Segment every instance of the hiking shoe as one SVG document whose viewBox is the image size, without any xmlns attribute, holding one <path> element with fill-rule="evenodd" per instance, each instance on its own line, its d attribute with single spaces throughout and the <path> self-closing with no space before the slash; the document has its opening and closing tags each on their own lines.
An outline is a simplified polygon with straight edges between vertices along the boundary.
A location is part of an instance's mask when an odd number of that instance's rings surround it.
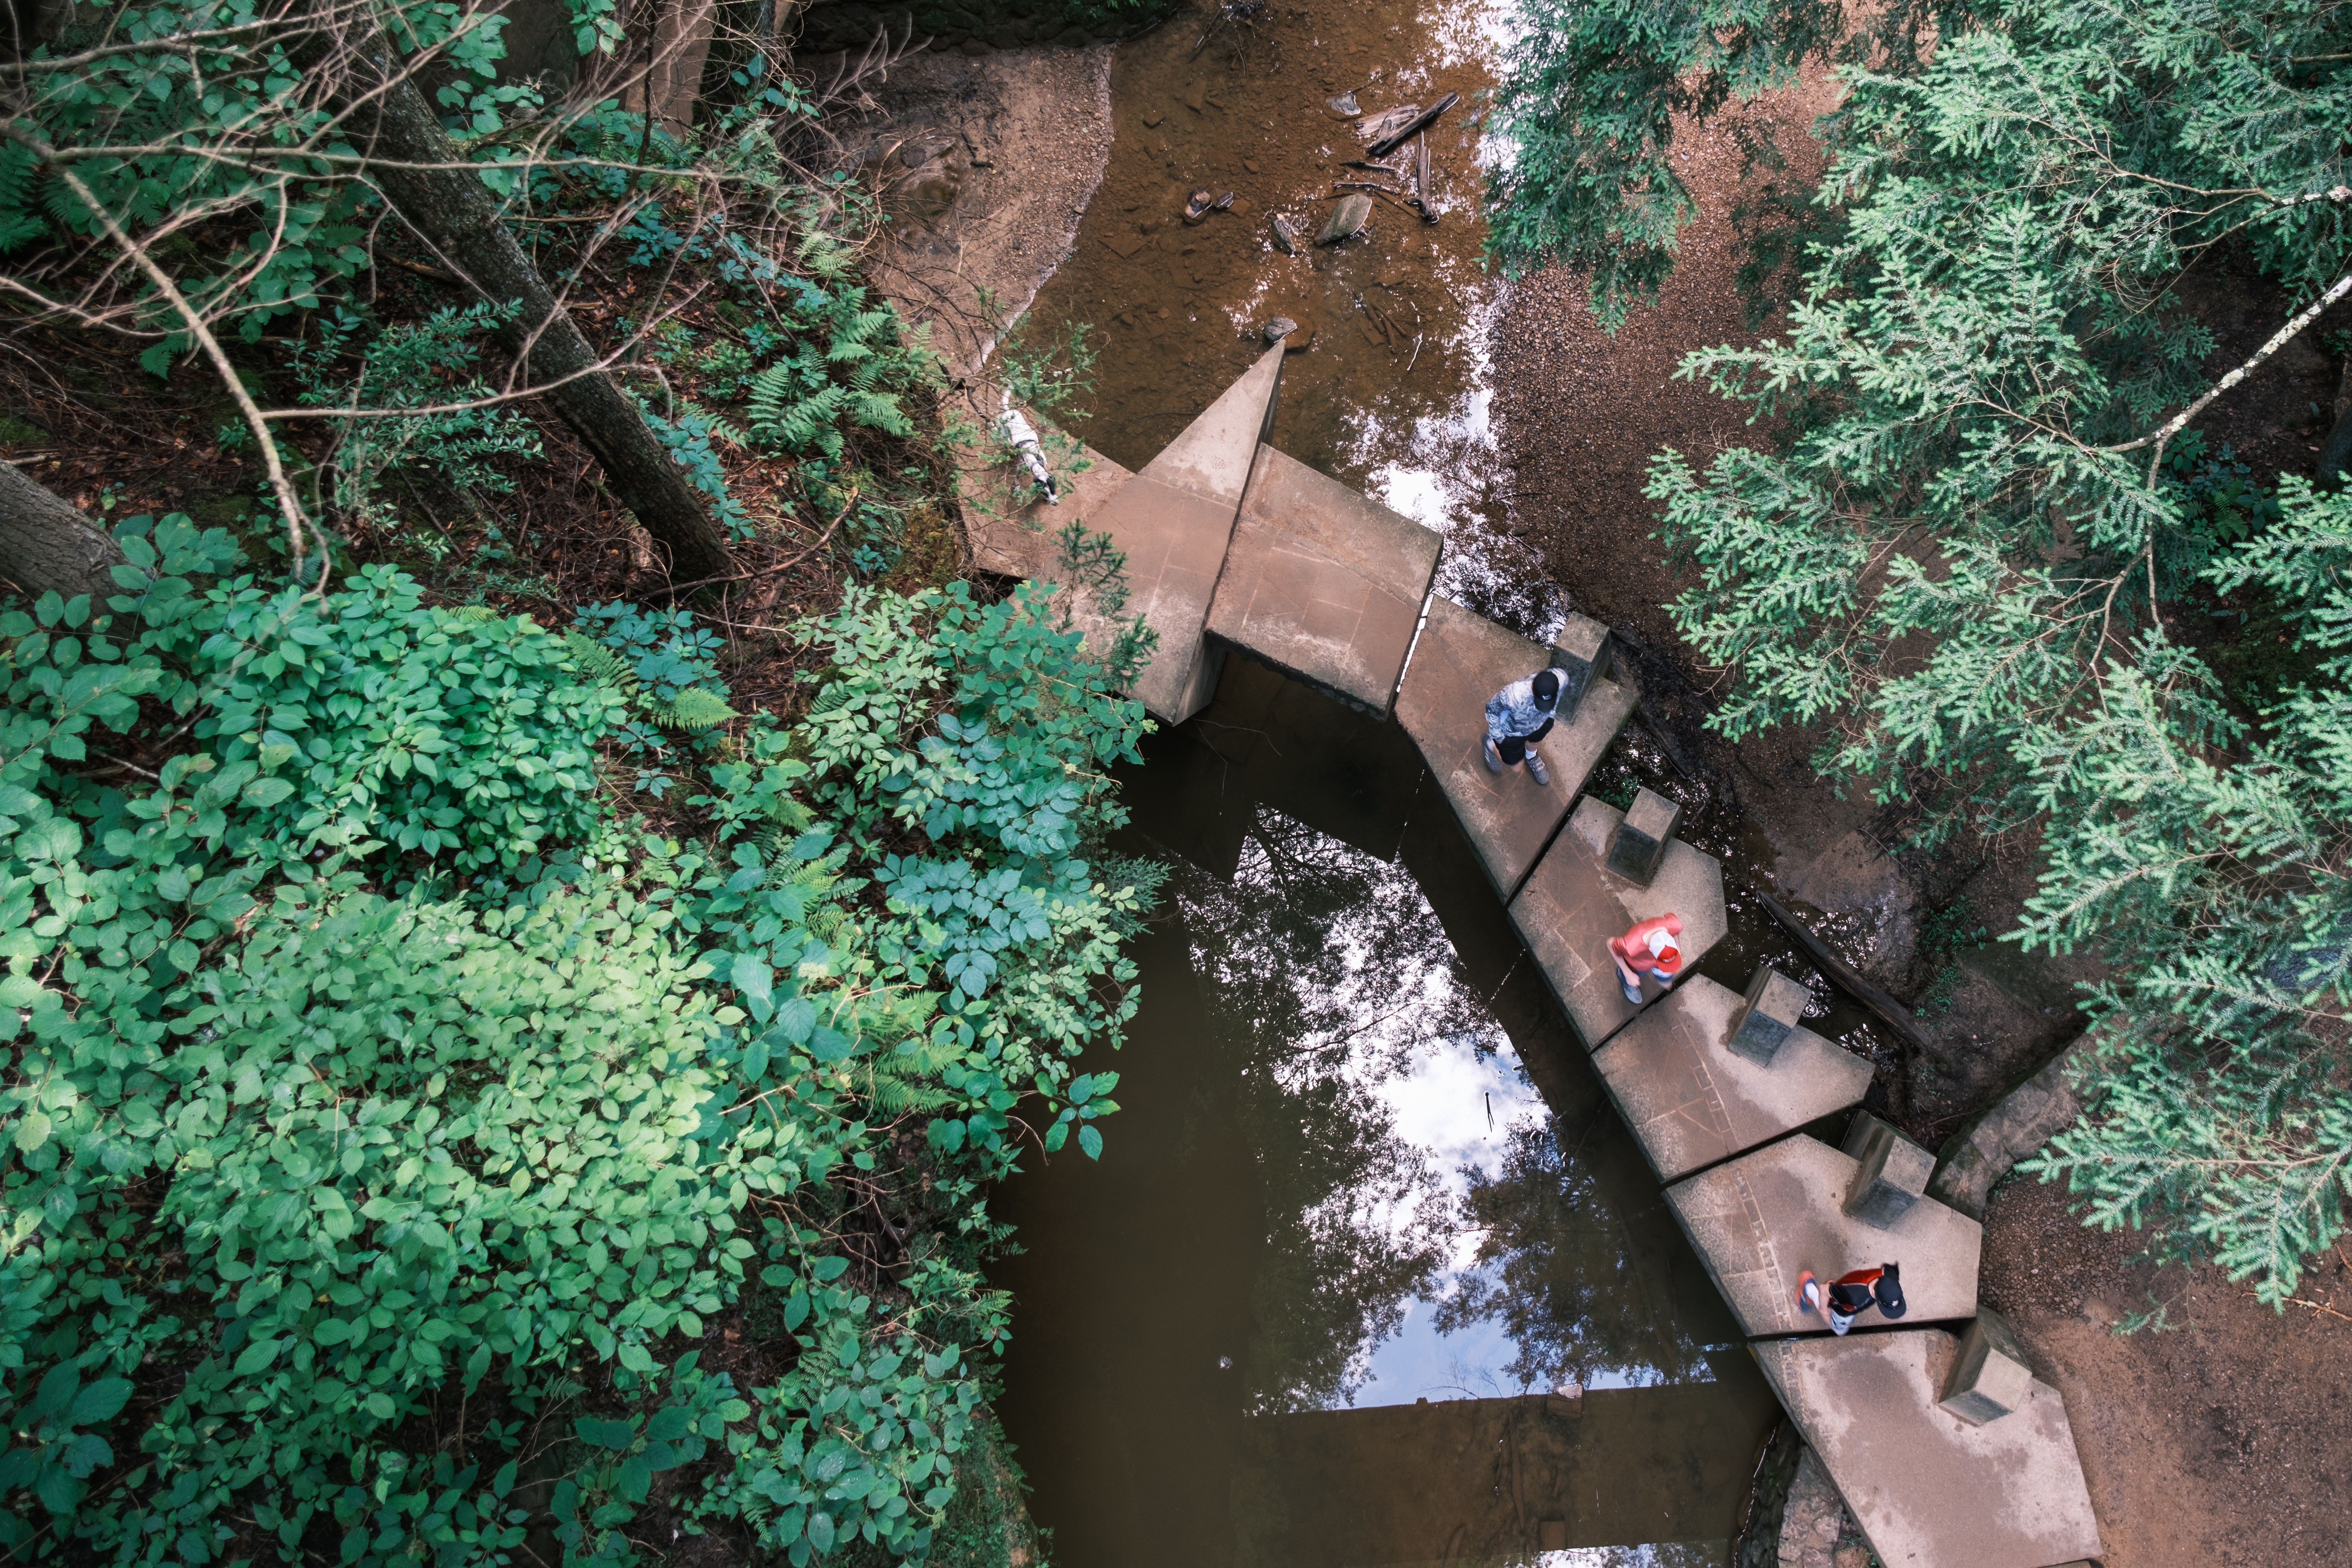
<svg viewBox="0 0 2352 1568">
<path fill-rule="evenodd" d="M 1503 771 L 1504 765 L 1497 749 L 1492 738 L 1488 737 L 1484 743 L 1484 753 L 1486 766 L 1490 773 L 1499 774 Z"/>
<path fill-rule="evenodd" d="M 1801 1270 L 1796 1294 L 1796 1304 L 1801 1311 L 1809 1314 L 1814 1313 L 1820 1292 L 1816 1278 L 1810 1269 Z"/>
<path fill-rule="evenodd" d="M 1540 756 L 1530 749 L 1527 754 L 1527 764 L 1537 784 L 1541 787 L 1548 787 L 1550 782 L 1549 772 Z"/>
</svg>

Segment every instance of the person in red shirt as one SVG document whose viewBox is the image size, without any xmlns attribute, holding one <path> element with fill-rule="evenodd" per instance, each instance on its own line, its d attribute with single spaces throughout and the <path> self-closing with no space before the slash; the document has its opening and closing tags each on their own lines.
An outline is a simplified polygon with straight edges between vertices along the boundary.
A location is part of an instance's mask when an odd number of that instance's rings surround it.
<svg viewBox="0 0 2352 1568">
<path fill-rule="evenodd" d="M 1888 1261 L 1878 1268 L 1847 1272 L 1829 1286 L 1825 1296 L 1819 1280 L 1810 1269 L 1801 1270 L 1797 1292 L 1798 1309 L 1808 1314 L 1825 1310 L 1832 1333 L 1845 1336 L 1857 1315 L 1875 1305 L 1886 1320 L 1901 1319 L 1907 1310 L 1899 1281 L 1899 1265 Z"/>
<path fill-rule="evenodd" d="M 1628 1002 L 1638 1007 L 1642 1003 L 1640 978 L 1644 973 L 1655 974 L 1663 987 L 1669 987 L 1680 973 L 1681 956 L 1674 940 L 1681 934 L 1682 925 L 1676 914 L 1669 913 L 1635 924 L 1622 935 L 1612 939 L 1608 945 Z"/>
</svg>

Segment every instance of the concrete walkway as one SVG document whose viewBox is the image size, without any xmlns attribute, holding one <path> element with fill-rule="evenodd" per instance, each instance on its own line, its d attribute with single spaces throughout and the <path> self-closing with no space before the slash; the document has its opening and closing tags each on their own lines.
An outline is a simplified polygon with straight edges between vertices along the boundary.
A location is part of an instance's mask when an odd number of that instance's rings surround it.
<svg viewBox="0 0 2352 1568">
<path fill-rule="evenodd" d="M 2031 1374 L 2007 1330 L 1976 1306 L 1980 1225 L 1926 1194 L 1935 1159 L 1876 1119 L 1857 1112 L 1840 1150 L 1799 1131 L 1855 1104 L 1871 1081 L 1871 1066 L 1801 1026 L 1802 989 L 1761 971 L 1741 996 L 1691 971 L 1728 931 L 1720 863 L 1672 836 L 1678 808 L 1643 791 L 1629 815 L 1580 791 L 1640 699 L 1612 660 L 1607 628 L 1576 616 L 1549 649 L 1430 593 L 1443 539 L 1267 446 L 1284 353 L 1277 344 L 1139 473 L 1051 432 L 1045 434 L 1056 470 L 1074 469 L 1059 507 L 1038 503 L 1001 450 L 968 453 L 959 479 L 978 564 L 1010 576 L 1061 577 L 1055 533 L 1076 520 L 1124 553 L 1130 600 L 1160 638 L 1131 694 L 1164 723 L 1182 723 L 1208 701 L 1231 647 L 1341 700 L 1399 721 L 1452 806 L 1486 873 L 1663 1183 L 1669 1205 L 1745 1331 L 1781 1403 L 1820 1458 L 1883 1563 L 1906 1568 L 2057 1568 L 2097 1554 L 2098 1534 L 2062 1399 Z M 1551 780 L 1485 766 L 1483 705 L 1496 689 L 1549 665 L 1562 674 L 1561 713 L 1541 748 Z M 1827 1279 L 1891 1260 L 1899 1263 L 1908 1311 L 1897 1328 L 1868 1313 L 1843 1340 L 1794 1305 L 1800 1268 Z M 1605 944 L 1634 921 L 1675 912 L 1685 978 L 1670 992 L 1646 980 L 1639 1005 L 1627 1002 Z M 1118 628 L 1084 605 L 1076 617 L 1098 647 Z M 1918 1324 L 1974 1321 L 1966 1342 Z M 985 429 L 994 411 L 974 407 L 965 416 Z"/>
</svg>

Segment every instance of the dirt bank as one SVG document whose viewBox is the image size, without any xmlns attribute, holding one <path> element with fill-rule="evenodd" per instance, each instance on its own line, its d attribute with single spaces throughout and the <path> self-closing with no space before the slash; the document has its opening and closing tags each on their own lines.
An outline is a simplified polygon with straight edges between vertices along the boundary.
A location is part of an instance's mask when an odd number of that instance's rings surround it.
<svg viewBox="0 0 2352 1568">
<path fill-rule="evenodd" d="M 876 107 L 863 121 L 836 127 L 848 165 L 877 195 L 889 219 L 886 239 L 868 263 L 877 283 L 912 321 L 929 323 L 954 376 L 969 377 L 992 348 L 1003 325 L 1017 319 L 1071 248 L 1081 216 L 1103 175 L 1111 141 L 1108 87 L 1112 48 L 1023 48 L 980 54 L 926 52 L 902 60 L 867 88 Z"/>
</svg>

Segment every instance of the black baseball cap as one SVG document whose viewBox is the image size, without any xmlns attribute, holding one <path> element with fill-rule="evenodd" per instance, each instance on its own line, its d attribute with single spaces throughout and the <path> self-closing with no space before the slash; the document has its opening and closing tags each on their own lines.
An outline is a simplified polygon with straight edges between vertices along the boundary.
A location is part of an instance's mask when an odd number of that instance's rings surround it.
<svg viewBox="0 0 2352 1568">
<path fill-rule="evenodd" d="M 1532 683 L 1535 700 L 1538 708 L 1549 709 L 1556 704 L 1560 687 L 1560 680 L 1556 669 L 1547 668 L 1534 676 Z"/>
<path fill-rule="evenodd" d="M 1881 1277 L 1874 1283 L 1873 1294 L 1883 1316 L 1888 1320 L 1901 1319 L 1907 1310 L 1900 1283 L 1898 1264 L 1886 1263 L 1881 1265 Z"/>
</svg>

